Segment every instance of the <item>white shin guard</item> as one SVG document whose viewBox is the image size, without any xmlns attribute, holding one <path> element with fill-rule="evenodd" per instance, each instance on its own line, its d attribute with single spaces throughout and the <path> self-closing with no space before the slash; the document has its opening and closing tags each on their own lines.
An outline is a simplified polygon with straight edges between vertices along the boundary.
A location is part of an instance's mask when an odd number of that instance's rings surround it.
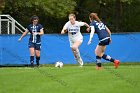
<svg viewBox="0 0 140 93">
<path fill-rule="evenodd" d="M 83 66 L 83 61 L 80 55 L 79 49 L 78 49 L 74 52 L 76 52 L 76 58 L 75 58 L 78 63 L 82 66 Z"/>
</svg>

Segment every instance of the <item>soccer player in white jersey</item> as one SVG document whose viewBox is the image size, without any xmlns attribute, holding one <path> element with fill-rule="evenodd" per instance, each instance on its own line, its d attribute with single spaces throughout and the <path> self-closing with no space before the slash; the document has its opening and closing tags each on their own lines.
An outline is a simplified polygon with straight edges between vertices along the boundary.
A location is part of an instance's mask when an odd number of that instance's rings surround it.
<svg viewBox="0 0 140 93">
<path fill-rule="evenodd" d="M 80 31 L 80 27 L 82 26 L 86 26 L 87 27 L 87 31 L 89 31 L 90 27 L 87 23 L 83 22 L 80 22 L 76 21 L 76 17 L 75 14 L 69 14 L 68 18 L 69 16 L 69 21 L 65 24 L 61 32 L 61 34 L 66 34 L 64 33 L 68 32 L 68 35 L 71 49 L 77 62 L 79 63 L 82 68 L 83 64 L 83 61 L 80 55 L 79 49 L 78 48 L 81 44 L 83 40 L 83 37 Z"/>
</svg>

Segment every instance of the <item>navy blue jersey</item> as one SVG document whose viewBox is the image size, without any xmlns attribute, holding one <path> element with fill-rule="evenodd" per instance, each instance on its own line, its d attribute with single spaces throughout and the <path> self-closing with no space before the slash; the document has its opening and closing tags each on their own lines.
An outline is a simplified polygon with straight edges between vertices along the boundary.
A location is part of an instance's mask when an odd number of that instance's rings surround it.
<svg viewBox="0 0 140 93">
<path fill-rule="evenodd" d="M 27 29 L 31 34 L 30 35 L 29 42 L 36 43 L 41 43 L 41 40 L 40 35 L 33 35 L 34 32 L 41 32 L 39 31 L 43 28 L 41 24 L 35 24 L 37 25 L 30 24 L 27 28 Z"/>
<path fill-rule="evenodd" d="M 92 21 L 90 24 L 90 26 L 94 26 L 95 30 L 95 34 L 96 32 L 100 41 L 101 40 L 107 37 L 110 37 L 109 33 L 106 31 L 106 25 L 105 27 L 104 23 L 100 22 L 100 23 L 96 21 Z"/>
</svg>

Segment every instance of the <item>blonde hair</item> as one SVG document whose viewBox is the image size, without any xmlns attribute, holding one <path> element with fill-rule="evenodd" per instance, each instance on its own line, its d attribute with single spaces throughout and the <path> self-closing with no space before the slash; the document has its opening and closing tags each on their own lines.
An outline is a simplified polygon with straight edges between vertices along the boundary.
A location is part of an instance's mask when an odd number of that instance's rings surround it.
<svg viewBox="0 0 140 93">
<path fill-rule="evenodd" d="M 67 17 L 73 16 L 76 20 L 76 15 L 74 14 L 68 14 L 70 15 Z"/>
</svg>

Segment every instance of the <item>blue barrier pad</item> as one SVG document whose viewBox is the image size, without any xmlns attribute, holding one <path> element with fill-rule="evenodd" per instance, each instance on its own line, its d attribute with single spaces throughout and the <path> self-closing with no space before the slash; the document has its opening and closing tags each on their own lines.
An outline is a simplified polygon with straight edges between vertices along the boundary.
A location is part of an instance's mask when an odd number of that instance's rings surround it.
<svg viewBox="0 0 140 93">
<path fill-rule="evenodd" d="M 69 46 L 69 42 L 68 37 L 67 35 L 53 34 L 42 35 L 41 57 L 40 63 L 43 64 L 53 64 L 57 61 L 61 61 L 65 63 L 66 64 L 76 64 L 76 62 Z M 122 62 L 140 62 L 140 48 L 139 50 L 140 44 L 140 33 L 133 33 L 129 34 L 112 34 L 112 42 L 106 49 L 105 54 L 107 54 L 114 58 L 118 59 Z M 19 39 L 20 35 L 0 35 L 0 65 L 7 64 L 30 64 L 29 59 L 29 54 L 28 43 L 29 35 L 25 36 L 20 43 L 19 41 L 18 43 L 18 37 Z M 81 53 L 81 57 L 82 57 L 84 62 L 95 62 L 95 56 L 94 51 L 98 43 L 98 39 L 96 34 L 94 35 L 92 44 L 91 45 L 87 45 L 88 40 L 89 38 L 89 34 L 83 34 L 84 38 L 83 42 L 79 48 L 79 49 Z M 102 62 L 107 62 L 104 60 L 102 60 Z"/>
</svg>

